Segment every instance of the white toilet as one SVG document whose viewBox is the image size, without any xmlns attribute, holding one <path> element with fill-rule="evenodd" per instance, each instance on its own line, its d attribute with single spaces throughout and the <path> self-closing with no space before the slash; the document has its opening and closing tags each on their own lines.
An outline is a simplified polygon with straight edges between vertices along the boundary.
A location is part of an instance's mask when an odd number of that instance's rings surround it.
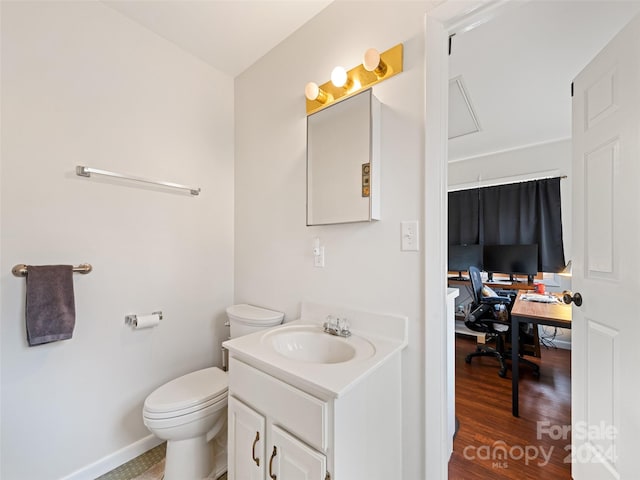
<svg viewBox="0 0 640 480">
<path fill-rule="evenodd" d="M 190 373 L 173 380 L 159 387 L 146 398 L 143 409 L 143 420 L 146 427 L 154 434 L 167 442 L 164 480 L 201 480 L 214 473 L 213 479 L 226 470 L 226 451 L 213 452 L 210 443 L 219 434 L 226 431 L 228 374 L 215 366 Z M 230 338 L 235 338 L 283 323 L 284 313 L 244 304 L 230 306 L 226 309 L 230 325 Z M 226 446 L 226 438 L 221 442 L 219 438 L 217 443 Z"/>
</svg>

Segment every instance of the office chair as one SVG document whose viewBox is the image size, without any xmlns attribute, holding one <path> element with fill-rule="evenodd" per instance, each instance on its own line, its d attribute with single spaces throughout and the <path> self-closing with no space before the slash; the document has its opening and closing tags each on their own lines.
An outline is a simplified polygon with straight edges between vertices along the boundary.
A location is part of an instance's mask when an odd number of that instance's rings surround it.
<svg viewBox="0 0 640 480">
<path fill-rule="evenodd" d="M 504 296 L 483 296 L 483 284 L 480 271 L 477 267 L 470 266 L 468 270 L 472 288 L 473 302 L 471 309 L 465 320 L 465 325 L 471 330 L 488 334 L 494 337 L 496 341 L 495 348 L 484 345 L 478 345 L 475 352 L 468 354 L 465 358 L 465 363 L 471 363 L 472 357 L 491 356 L 497 358 L 500 364 L 499 376 L 505 378 L 507 369 L 506 360 L 510 358 L 510 352 L 506 352 L 504 339 L 506 335 L 510 335 L 512 297 Z M 539 377 L 539 365 L 519 356 L 520 361 L 532 368 L 534 377 Z M 527 328 L 525 324 L 521 327 Z M 522 331 L 520 337 L 524 335 Z"/>
</svg>

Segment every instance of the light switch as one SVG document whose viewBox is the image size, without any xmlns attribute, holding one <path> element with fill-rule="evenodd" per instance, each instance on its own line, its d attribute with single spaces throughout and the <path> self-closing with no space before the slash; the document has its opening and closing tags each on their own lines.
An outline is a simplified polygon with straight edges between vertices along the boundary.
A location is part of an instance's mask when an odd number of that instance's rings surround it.
<svg viewBox="0 0 640 480">
<path fill-rule="evenodd" d="M 401 251 L 419 251 L 419 245 L 418 243 L 419 239 L 418 230 L 418 220 L 414 221 L 405 221 L 401 222 Z"/>
</svg>

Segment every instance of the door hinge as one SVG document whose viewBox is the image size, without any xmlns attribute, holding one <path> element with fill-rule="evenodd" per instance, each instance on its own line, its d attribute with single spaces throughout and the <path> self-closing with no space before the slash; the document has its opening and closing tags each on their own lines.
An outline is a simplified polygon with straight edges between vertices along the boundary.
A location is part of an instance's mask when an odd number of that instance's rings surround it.
<svg viewBox="0 0 640 480">
<path fill-rule="evenodd" d="M 448 39 L 448 55 L 450 56 L 452 52 L 452 37 L 455 36 L 455 32 L 454 34 L 450 35 Z"/>
<path fill-rule="evenodd" d="M 331 476 L 329 472 L 327 471 L 326 473 L 325 480 L 331 480 Z"/>
<path fill-rule="evenodd" d="M 571 97 L 575 96 L 574 95 L 574 84 L 572 81 L 571 86 Z"/>
</svg>

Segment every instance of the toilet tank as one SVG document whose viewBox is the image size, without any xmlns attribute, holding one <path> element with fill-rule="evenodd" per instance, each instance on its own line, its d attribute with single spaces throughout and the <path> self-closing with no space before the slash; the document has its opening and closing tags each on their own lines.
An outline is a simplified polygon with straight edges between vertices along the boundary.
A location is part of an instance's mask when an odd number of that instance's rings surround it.
<svg viewBox="0 0 640 480">
<path fill-rule="evenodd" d="M 228 307 L 226 310 L 230 325 L 230 337 L 231 339 L 259 331 L 282 323 L 284 317 L 284 313 L 247 304 L 239 304 Z"/>
</svg>

